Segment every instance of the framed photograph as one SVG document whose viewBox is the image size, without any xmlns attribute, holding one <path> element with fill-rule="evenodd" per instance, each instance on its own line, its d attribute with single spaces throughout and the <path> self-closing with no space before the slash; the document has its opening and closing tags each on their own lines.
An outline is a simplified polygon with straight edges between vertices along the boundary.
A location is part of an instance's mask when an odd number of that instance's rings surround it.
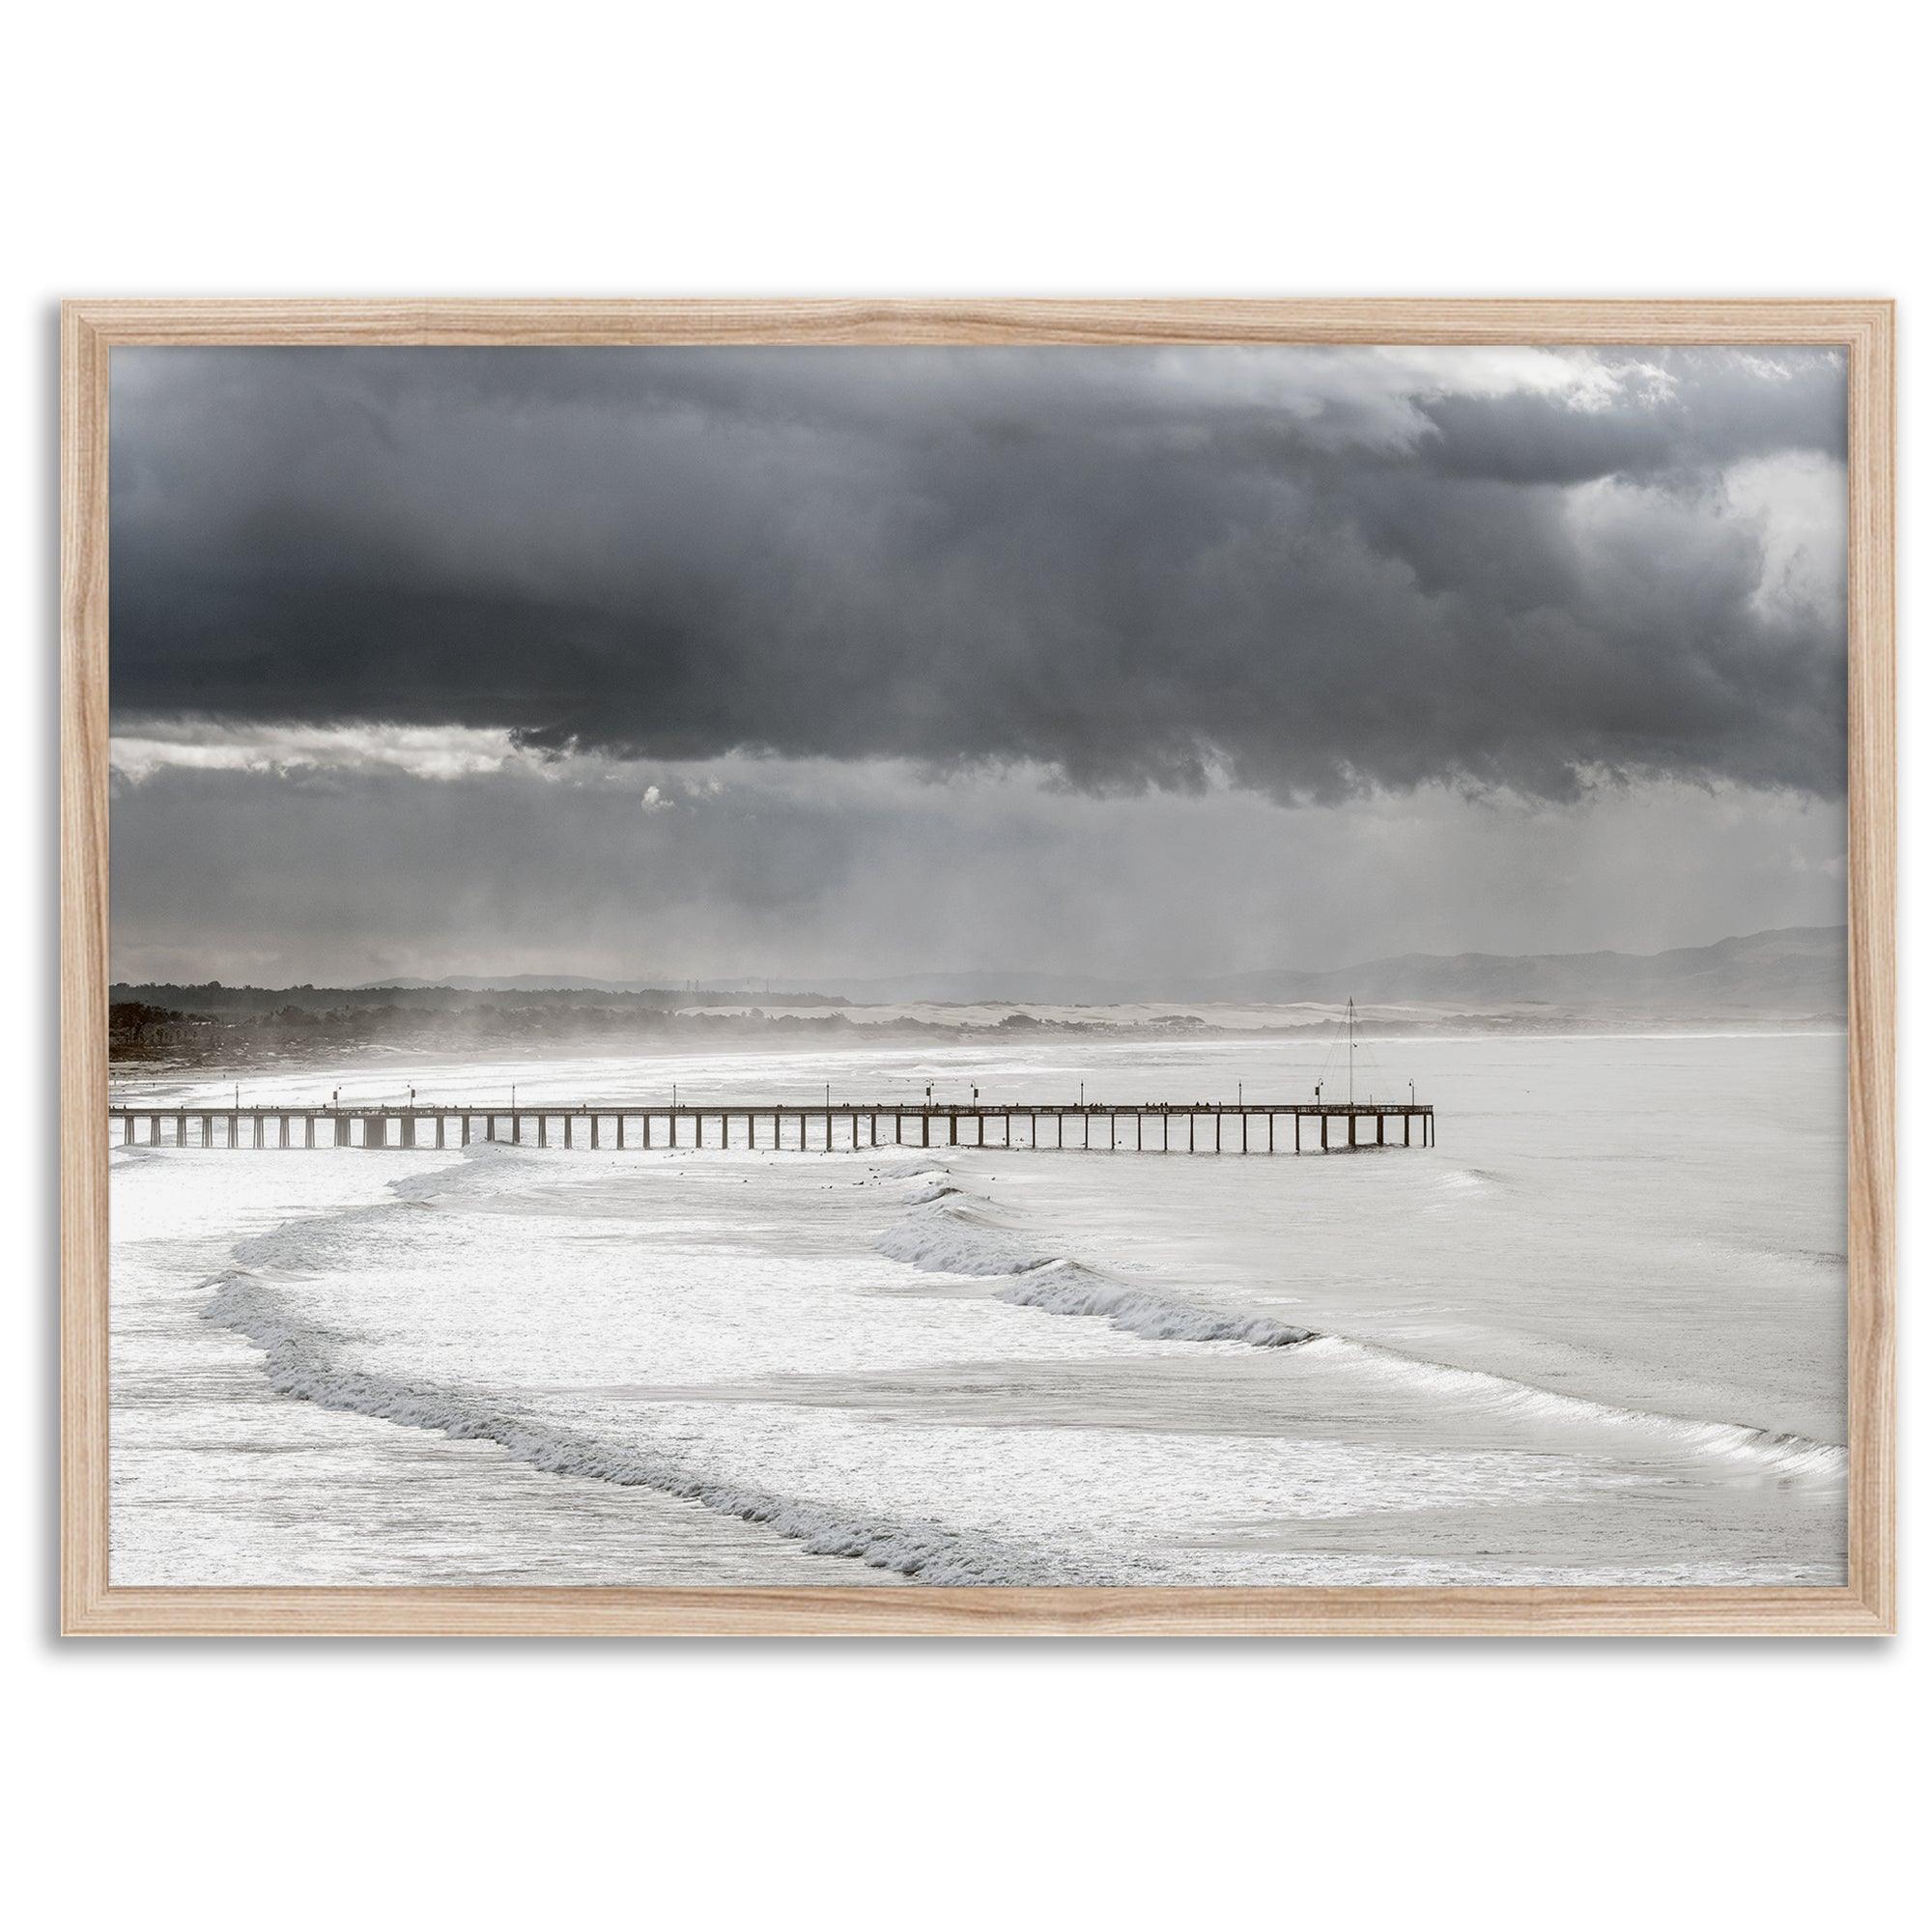
<svg viewBox="0 0 1932 1932">
<path fill-rule="evenodd" d="M 1884 301 L 79 301 L 65 309 L 63 370 L 63 1606 L 72 1634 L 1880 1634 L 1893 1629 L 1893 313 Z"/>
</svg>

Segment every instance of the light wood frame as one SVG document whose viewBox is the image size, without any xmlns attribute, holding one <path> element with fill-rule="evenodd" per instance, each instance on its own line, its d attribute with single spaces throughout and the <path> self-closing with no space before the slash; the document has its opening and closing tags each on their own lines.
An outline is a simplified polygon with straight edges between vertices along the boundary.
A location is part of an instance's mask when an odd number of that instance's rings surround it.
<svg viewBox="0 0 1932 1932">
<path fill-rule="evenodd" d="M 976 299 L 845 300 L 248 299 L 80 299 L 64 304 L 62 356 L 62 1604 L 67 1634 L 1878 1634 L 1895 1629 L 1894 1152 L 1894 316 L 1889 300 Z M 108 980 L 108 407 L 110 352 L 122 345 L 1212 344 L 1830 345 L 1846 352 L 1849 390 L 1848 1585 L 1809 1588 L 1352 1587 L 1349 1588 L 192 1588 L 113 1587 L 108 1577 L 109 1285 L 105 1003 Z"/>
</svg>

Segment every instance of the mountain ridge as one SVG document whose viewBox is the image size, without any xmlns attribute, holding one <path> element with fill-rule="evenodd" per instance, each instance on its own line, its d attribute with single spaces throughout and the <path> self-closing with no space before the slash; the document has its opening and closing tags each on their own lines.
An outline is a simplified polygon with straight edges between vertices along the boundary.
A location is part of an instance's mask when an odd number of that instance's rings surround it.
<svg viewBox="0 0 1932 1932">
<path fill-rule="evenodd" d="M 1349 997 L 1379 1004 L 1563 1007 L 1587 1010 L 1843 1012 L 1846 999 L 1846 926 L 1774 927 L 1711 943 L 1643 953 L 1605 949 L 1574 953 L 1408 952 L 1329 969 L 1272 968 L 1214 976 L 1158 975 L 1108 978 L 1007 968 L 860 978 L 837 974 L 796 976 L 810 982 L 811 993 L 863 1005 L 1042 1003 L 1099 1006 L 1154 1001 L 1262 1005 L 1336 1004 Z M 368 982 L 366 988 L 444 986 L 464 991 L 558 989 L 632 992 L 666 989 L 666 980 L 598 980 L 571 974 L 394 979 Z M 704 981 L 698 994 L 675 996 L 723 1004 L 786 1003 L 812 996 L 803 992 L 765 991 L 762 978 Z"/>
</svg>

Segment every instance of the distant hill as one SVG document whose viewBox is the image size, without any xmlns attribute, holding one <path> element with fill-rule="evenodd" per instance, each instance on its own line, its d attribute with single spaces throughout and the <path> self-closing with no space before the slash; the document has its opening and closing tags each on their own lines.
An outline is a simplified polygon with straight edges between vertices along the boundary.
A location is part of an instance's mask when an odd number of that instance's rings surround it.
<svg viewBox="0 0 1932 1932">
<path fill-rule="evenodd" d="M 1380 1005 L 1412 1003 L 1471 1009 L 1546 1006 L 1576 1011 L 1621 1010 L 1674 1017 L 1737 1013 L 1842 1015 L 1846 1005 L 1846 930 L 1841 925 L 1778 929 L 1650 954 L 1605 952 L 1530 955 L 1410 953 L 1326 971 L 1277 969 L 1198 978 L 1108 979 L 1049 975 L 1025 970 L 939 973 L 828 982 L 856 1002 L 995 1003 L 1002 1001 L 1099 1005 L 1144 1001 L 1265 1004 L 1338 1003 L 1350 997 Z"/>
<path fill-rule="evenodd" d="M 701 981 L 696 988 L 673 986 L 668 979 L 610 980 L 557 973 L 538 973 L 497 976 L 452 975 L 440 978 L 399 977 L 361 983 L 350 990 L 359 996 L 389 991 L 432 991 L 542 993 L 556 992 L 647 995 L 666 1005 L 720 1003 L 739 993 L 788 1005 L 844 1005 L 843 997 L 809 990 L 780 991 L 763 979 L 731 979 Z"/>
<path fill-rule="evenodd" d="M 1192 998 L 1281 1002 L 1346 999 L 1489 1006 L 1535 1003 L 1575 1008 L 1633 1008 L 1659 1011 L 1761 1009 L 1842 1012 L 1846 998 L 1846 930 L 1842 927 L 1783 928 L 1648 955 L 1610 952 L 1544 955 L 1408 954 L 1330 972 L 1261 972 L 1195 981 Z"/>
<path fill-rule="evenodd" d="M 112 998 L 201 1012 L 403 1005 L 476 1004 L 494 997 L 530 1005 L 769 1006 L 777 1008 L 930 1004 L 1094 1007 L 1150 1002 L 1255 1006 L 1337 1005 L 1350 997 L 1370 1006 L 1425 1006 L 1453 1011 L 1511 1013 L 1534 1025 L 1548 1015 L 1616 1014 L 1672 1020 L 1735 1017 L 1842 1017 L 1846 1008 L 1846 929 L 1840 925 L 1777 929 L 1649 954 L 1606 951 L 1528 955 L 1408 953 L 1332 970 L 1269 969 L 1231 975 L 1107 978 L 1012 968 L 855 979 L 814 975 L 814 992 L 766 991 L 765 980 L 715 980 L 694 993 L 650 980 L 612 980 L 558 973 L 391 979 L 348 989 L 116 984 Z"/>
<path fill-rule="evenodd" d="M 662 980 L 616 980 L 560 974 L 523 974 L 497 976 L 452 975 L 440 978 L 397 977 L 359 983 L 352 990 L 362 992 L 383 990 L 440 988 L 467 991 L 585 990 L 634 993 L 665 991 L 667 982 Z"/>
<path fill-rule="evenodd" d="M 591 986 L 564 987 L 545 980 L 526 988 L 507 988 L 488 981 L 471 985 L 431 980 L 412 980 L 350 987 L 224 985 L 216 981 L 198 983 L 115 981 L 109 988 L 110 1002 L 145 1004 L 185 1012 L 219 1015 L 279 1011 L 318 1012 L 341 1010 L 478 1009 L 498 1005 L 533 1008 L 581 1008 L 613 1003 L 655 1011 L 674 1009 L 677 995 L 650 987 L 635 993 Z"/>
<path fill-rule="evenodd" d="M 1010 1002 L 1058 1005 L 1106 1005 L 1157 996 L 1138 990 L 1142 982 L 1097 977 L 1043 973 L 1022 969 L 963 972 L 934 972 L 880 979 L 846 980 L 834 977 L 828 980 L 848 1000 L 861 1003 L 901 1003 L 972 1004 Z"/>
</svg>

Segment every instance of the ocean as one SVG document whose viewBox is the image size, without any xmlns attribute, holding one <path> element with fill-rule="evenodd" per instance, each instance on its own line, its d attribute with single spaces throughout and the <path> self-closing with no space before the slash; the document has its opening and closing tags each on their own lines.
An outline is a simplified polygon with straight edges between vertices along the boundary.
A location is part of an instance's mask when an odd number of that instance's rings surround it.
<svg viewBox="0 0 1932 1932">
<path fill-rule="evenodd" d="M 1335 1055 L 1324 1041 L 1025 1032 L 908 1045 L 322 1066 L 242 1075 L 242 1103 L 401 1100 L 520 1103 L 760 1101 L 961 1099 L 1117 1102 L 1121 1144 L 1079 1149 L 543 1149 L 242 1151 L 112 1148 L 111 1579 L 118 1584 L 1838 1584 L 1845 1579 L 1845 1048 L 1842 1034 L 1378 1039 L 1357 1079 L 1436 1104 L 1437 1145 L 1334 1156 L 1135 1151 L 1131 1107 L 1146 1099 L 1306 1099 Z M 122 1083 L 128 1098 L 216 1104 L 233 1080 Z"/>
</svg>

